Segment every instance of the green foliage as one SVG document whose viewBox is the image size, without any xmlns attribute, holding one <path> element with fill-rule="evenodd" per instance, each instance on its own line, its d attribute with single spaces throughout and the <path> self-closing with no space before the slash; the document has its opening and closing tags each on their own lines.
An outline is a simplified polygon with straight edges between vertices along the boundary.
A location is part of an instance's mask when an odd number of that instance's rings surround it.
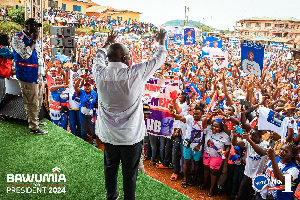
<svg viewBox="0 0 300 200">
<path fill-rule="evenodd" d="M 75 28 L 75 33 L 78 34 L 83 34 L 87 33 L 89 35 L 93 35 L 95 32 L 106 33 L 109 31 L 102 29 L 99 31 L 97 29 L 93 29 L 89 27 L 85 27 L 87 28 Z"/>
<path fill-rule="evenodd" d="M 10 34 L 14 32 L 16 33 L 21 31 L 22 29 L 23 31 L 23 27 L 21 25 L 14 22 L 4 21 L 5 22 L 0 22 L 0 31 L 6 32 Z"/>
<path fill-rule="evenodd" d="M 109 31 L 105 29 L 100 29 L 100 31 L 98 32 L 103 33 L 108 33 Z M 96 30 L 96 32 L 97 32 L 97 31 Z"/>
<path fill-rule="evenodd" d="M 12 21 L 17 23 L 21 25 L 24 25 L 25 19 L 25 12 L 24 7 L 20 7 L 17 9 L 14 8 L 9 10 L 8 14 L 12 20 Z"/>
<path fill-rule="evenodd" d="M 172 20 L 167 22 L 161 25 L 164 27 L 167 26 L 174 26 L 183 27 L 184 25 L 184 20 Z M 202 25 L 205 26 L 207 25 L 201 24 L 203 23 L 197 21 L 189 20 L 188 22 L 188 26 L 195 27 L 201 27 Z"/>
<path fill-rule="evenodd" d="M 224 30 L 219 30 L 220 33 L 225 34 L 229 34 L 227 33 L 234 34 L 234 31 Z"/>
<path fill-rule="evenodd" d="M 196 26 L 203 32 L 211 32 L 214 30 L 212 28 L 206 25 L 202 24 L 200 25 L 202 26 Z"/>
<path fill-rule="evenodd" d="M 52 28 L 52 25 L 48 23 L 45 23 L 44 21 L 43 26 L 43 34 L 45 34 L 49 35 L 49 30 L 51 26 Z"/>
</svg>

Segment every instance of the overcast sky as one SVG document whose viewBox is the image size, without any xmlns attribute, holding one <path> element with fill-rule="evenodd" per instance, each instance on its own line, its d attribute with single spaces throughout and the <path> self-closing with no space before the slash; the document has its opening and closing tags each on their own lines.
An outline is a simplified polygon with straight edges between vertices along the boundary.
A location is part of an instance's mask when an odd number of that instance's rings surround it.
<svg viewBox="0 0 300 200">
<path fill-rule="evenodd" d="M 115 0 L 109 1 L 91 0 L 103 6 L 110 6 L 117 9 L 125 9 L 143 13 L 140 16 L 140 21 L 151 22 L 158 26 L 170 20 L 179 19 L 184 19 L 184 8 L 185 6 L 189 7 L 189 20 L 199 21 L 207 25 L 220 29 L 228 29 L 233 30 L 233 27 L 238 20 L 252 17 L 260 17 L 264 16 L 271 17 L 293 17 L 300 20 L 300 0 L 291 0 L 287 1 L 277 0 L 213 0 L 155 0 L 148 1 L 142 0 Z"/>
</svg>

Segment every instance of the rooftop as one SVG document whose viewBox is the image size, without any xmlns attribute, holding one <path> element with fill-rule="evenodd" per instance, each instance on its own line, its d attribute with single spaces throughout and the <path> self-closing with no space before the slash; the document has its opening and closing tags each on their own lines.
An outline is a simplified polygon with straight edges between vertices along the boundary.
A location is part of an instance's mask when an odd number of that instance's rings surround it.
<svg viewBox="0 0 300 200">
<path fill-rule="evenodd" d="M 240 20 L 239 21 L 239 22 L 248 21 L 289 21 L 300 22 L 300 20 L 293 17 L 286 17 L 276 18 L 272 18 L 264 16 L 265 17 L 256 17 L 248 18 Z"/>
</svg>

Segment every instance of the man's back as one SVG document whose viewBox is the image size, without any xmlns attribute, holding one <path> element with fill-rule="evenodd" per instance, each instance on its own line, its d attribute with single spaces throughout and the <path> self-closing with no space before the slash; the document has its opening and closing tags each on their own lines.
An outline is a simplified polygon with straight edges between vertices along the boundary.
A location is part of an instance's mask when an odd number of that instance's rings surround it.
<svg viewBox="0 0 300 200">
<path fill-rule="evenodd" d="M 119 145 L 129 145 L 137 143 L 143 139 L 145 131 L 145 127 L 143 121 L 142 100 L 141 102 L 143 88 L 145 82 L 154 72 L 157 69 L 164 63 L 166 55 L 166 50 L 161 45 L 154 58 L 144 63 L 140 63 L 136 65 L 129 67 L 123 63 L 119 62 L 110 62 L 107 68 L 104 64 L 106 57 L 105 51 L 101 50 L 98 51 L 95 58 L 93 68 L 93 73 L 96 83 L 99 100 L 99 116 L 97 126 L 99 139 L 104 142 Z"/>
</svg>

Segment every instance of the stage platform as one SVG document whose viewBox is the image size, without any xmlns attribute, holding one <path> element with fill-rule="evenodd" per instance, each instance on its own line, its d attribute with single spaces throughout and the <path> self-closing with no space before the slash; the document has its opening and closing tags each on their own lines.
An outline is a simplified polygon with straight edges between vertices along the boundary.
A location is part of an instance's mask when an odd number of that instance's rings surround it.
<svg viewBox="0 0 300 200">
<path fill-rule="evenodd" d="M 103 151 L 94 147 L 90 144 L 51 123 L 51 122 L 45 119 L 43 121 L 49 123 L 43 129 L 50 131 L 47 135 L 38 135 L 30 134 L 27 123 L 17 120 L 9 119 L 6 121 L 0 121 L 0 199 L 7 200 L 26 199 L 56 200 L 54 199 L 79 200 L 105 199 L 106 192 L 104 184 L 104 174 Z M 139 172 L 137 181 L 136 200 L 161 200 L 176 199 L 180 200 L 191 199 L 158 181 L 144 174 Z M 119 199 L 123 199 L 122 180 L 122 172 L 120 167 L 117 187 L 121 194 Z M 26 178 L 34 179 L 30 181 Z M 38 179 L 42 179 L 41 183 Z"/>
</svg>

